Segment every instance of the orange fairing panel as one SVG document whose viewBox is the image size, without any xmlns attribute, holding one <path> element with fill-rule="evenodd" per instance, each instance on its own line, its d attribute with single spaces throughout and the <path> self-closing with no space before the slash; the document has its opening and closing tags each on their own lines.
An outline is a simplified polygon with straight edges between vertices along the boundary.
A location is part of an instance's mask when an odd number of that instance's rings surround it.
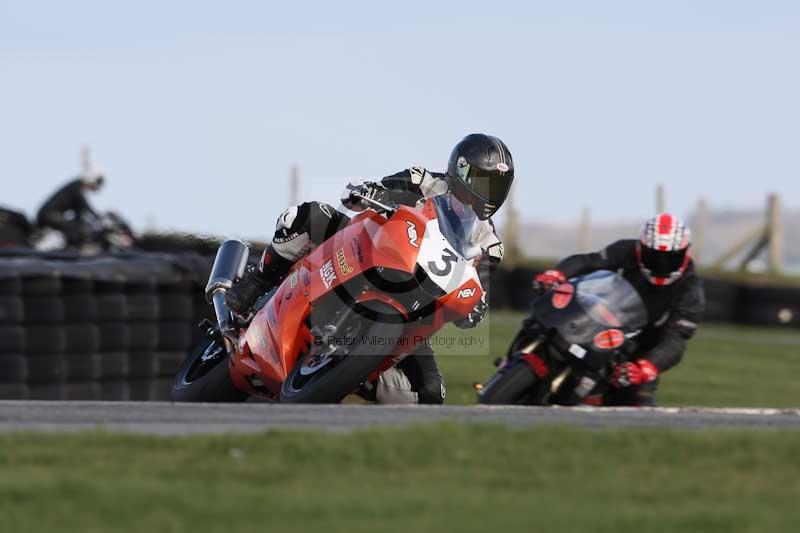
<svg viewBox="0 0 800 533">
<path fill-rule="evenodd" d="M 375 267 L 389 268 L 414 273 L 419 247 L 423 239 L 425 225 L 418 213 L 402 205 L 395 216 L 389 221 L 372 211 L 359 215 L 346 227 L 312 251 L 301 263 L 310 272 L 309 300 L 314 301 L 349 280 L 360 275 L 364 270 Z"/>
<path fill-rule="evenodd" d="M 235 365 L 245 372 L 256 364 L 260 370 L 260 376 L 265 385 L 276 393 L 296 361 L 299 354 L 307 348 L 310 337 L 305 321 L 310 311 L 310 304 L 305 292 L 309 273 L 302 267 L 296 267 L 282 283 L 270 300 L 255 316 L 244 335 L 244 348 L 240 354 L 240 364 Z"/>
<path fill-rule="evenodd" d="M 413 273 L 415 270 L 420 247 L 424 236 L 425 222 L 416 211 L 402 205 L 395 216 L 381 225 L 374 231 L 372 240 L 374 248 L 373 255 L 375 265 L 402 271 Z"/>
</svg>

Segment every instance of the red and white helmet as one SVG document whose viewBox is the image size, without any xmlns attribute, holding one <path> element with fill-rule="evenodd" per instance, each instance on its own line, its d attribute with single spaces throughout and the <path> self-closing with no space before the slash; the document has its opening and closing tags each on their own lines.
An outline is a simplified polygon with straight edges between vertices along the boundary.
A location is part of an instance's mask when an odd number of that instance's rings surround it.
<svg viewBox="0 0 800 533">
<path fill-rule="evenodd" d="M 680 279 L 688 267 L 691 260 L 690 246 L 691 242 L 691 232 L 682 220 L 668 213 L 663 213 L 647 221 L 643 225 L 641 237 L 636 249 L 638 262 L 642 272 L 649 281 L 655 285 L 663 286 L 671 284 Z"/>
</svg>

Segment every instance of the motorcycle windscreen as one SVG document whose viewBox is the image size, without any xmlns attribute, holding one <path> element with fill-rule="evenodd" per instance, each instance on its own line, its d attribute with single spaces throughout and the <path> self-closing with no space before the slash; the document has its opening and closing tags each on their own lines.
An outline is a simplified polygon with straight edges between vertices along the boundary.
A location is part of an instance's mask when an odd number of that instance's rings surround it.
<svg viewBox="0 0 800 533">
<path fill-rule="evenodd" d="M 471 207 L 463 203 L 450 193 L 433 198 L 433 202 L 437 215 L 437 220 L 441 233 L 453 247 L 457 253 L 467 260 L 472 259 L 481 255 L 481 247 L 475 243 L 474 236 L 478 229 L 479 220 Z"/>
<path fill-rule="evenodd" d="M 539 321 L 547 327 L 555 328 L 564 339 L 573 344 L 584 344 L 591 343 L 597 334 L 608 329 L 618 329 L 628 333 L 640 330 L 647 324 L 648 318 L 646 308 L 635 289 L 621 276 L 613 272 L 603 270 L 571 280 L 575 288 L 573 297 L 569 304 L 562 308 L 553 305 L 552 293 L 548 293 L 534 302 L 534 314 Z"/>
</svg>

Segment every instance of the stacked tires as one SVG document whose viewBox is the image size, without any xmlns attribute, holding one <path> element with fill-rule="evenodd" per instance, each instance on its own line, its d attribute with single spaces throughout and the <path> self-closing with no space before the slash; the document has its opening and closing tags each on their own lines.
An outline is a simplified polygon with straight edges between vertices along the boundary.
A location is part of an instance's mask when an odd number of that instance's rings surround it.
<svg viewBox="0 0 800 533">
<path fill-rule="evenodd" d="M 182 260 L 178 257 L 139 255 L 91 260 L 41 258 L 20 260 L 0 259 L 0 399 L 83 400 L 168 400 L 173 377 L 188 350 L 196 339 L 195 326 L 200 317 L 208 314 L 208 309 L 197 295 L 205 275 L 206 262 L 193 262 L 201 271 L 181 268 Z"/>
</svg>

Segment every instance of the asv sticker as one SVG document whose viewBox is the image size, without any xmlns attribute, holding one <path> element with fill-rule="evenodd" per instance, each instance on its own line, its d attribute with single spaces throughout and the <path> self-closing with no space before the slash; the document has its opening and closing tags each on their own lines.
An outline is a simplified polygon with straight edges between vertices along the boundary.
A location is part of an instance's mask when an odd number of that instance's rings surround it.
<svg viewBox="0 0 800 533">
<path fill-rule="evenodd" d="M 416 226 L 412 221 L 406 220 L 407 226 L 408 224 L 407 233 L 410 245 L 417 248 L 419 247 L 417 242 L 418 240 L 418 235 L 417 231 Z"/>
<path fill-rule="evenodd" d="M 326 288 L 326 289 L 330 289 L 333 283 L 337 279 L 331 259 L 322 266 L 320 270 L 320 274 L 322 281 Z"/>
<path fill-rule="evenodd" d="M 458 296 L 459 299 L 470 298 L 474 296 L 476 292 L 476 288 L 466 288 L 459 291 Z"/>
</svg>

